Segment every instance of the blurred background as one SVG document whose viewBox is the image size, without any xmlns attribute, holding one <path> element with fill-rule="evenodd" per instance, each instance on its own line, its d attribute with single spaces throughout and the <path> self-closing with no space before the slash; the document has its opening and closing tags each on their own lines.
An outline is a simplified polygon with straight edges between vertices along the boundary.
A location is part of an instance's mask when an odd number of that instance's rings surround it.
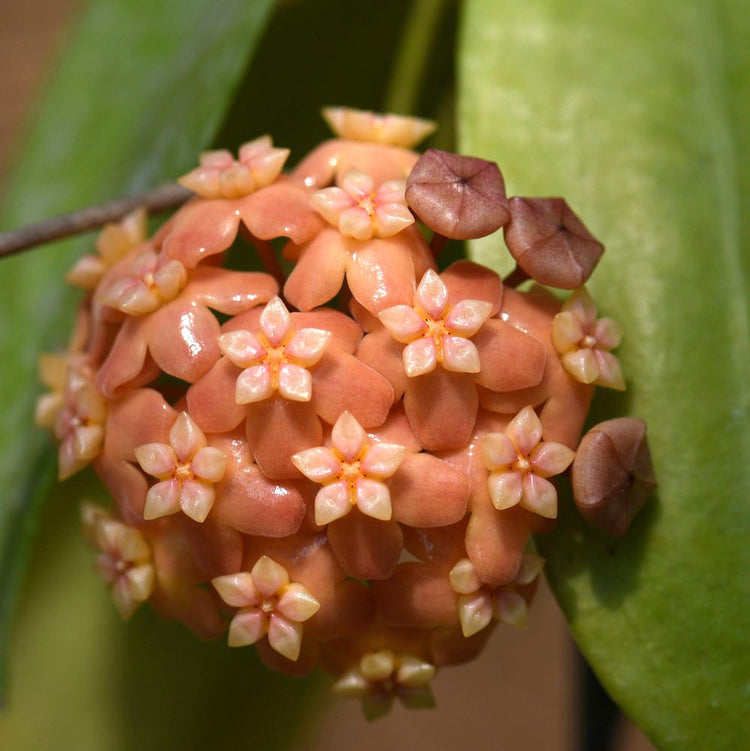
<svg viewBox="0 0 750 751">
<path fill-rule="evenodd" d="M 310 717 L 295 742 L 295 747 L 318 751 L 356 747 L 360 751 L 389 748 L 472 749 L 545 749 L 552 751 L 584 748 L 581 732 L 583 669 L 563 618 L 547 587 L 541 586 L 531 610 L 529 629 L 522 633 L 506 627 L 498 628 L 481 660 L 470 665 L 446 670 L 438 676 L 433 686 L 439 707 L 438 711 L 406 712 L 397 706 L 390 716 L 369 726 L 363 719 L 357 702 L 329 701 L 324 689 L 305 701 L 297 698 L 292 679 L 273 680 L 274 690 L 282 694 L 289 688 L 287 719 L 302 710 Z M 13 751 L 75 747 L 68 742 L 69 724 L 91 725 L 91 732 L 77 731 L 83 747 L 103 748 L 96 740 L 97 719 L 87 713 L 71 717 L 45 703 L 43 698 L 59 696 L 62 706 L 76 707 L 75 641 L 86 638 L 85 630 L 67 634 L 66 623 L 38 625 L 50 617 L 38 602 L 43 592 L 54 590 L 54 576 L 72 575 L 84 582 L 82 598 L 111 629 L 132 630 L 114 641 L 124 650 L 133 645 L 137 634 L 148 634 L 150 629 L 174 629 L 140 613 L 133 624 L 119 626 L 106 592 L 90 569 L 91 557 L 80 539 L 68 545 L 60 544 L 60 534 L 76 524 L 74 504 L 47 510 L 30 579 L 31 593 L 25 598 L 16 630 L 16 649 L 12 658 L 7 705 L 0 720 L 0 747 Z M 65 27 L 74 17 L 77 3 L 72 0 L 2 0 L 0 10 L 0 182 L 4 182 L 15 137 L 19 137 L 24 122 L 65 37 Z M 653 748 L 640 731 L 624 718 L 618 718 L 612 751 L 646 751 Z M 47 671 L 45 660 L 57 650 L 71 649 L 71 664 Z M 166 738 L 179 715 L 167 706 L 162 715 Z M 141 741 L 137 745 L 125 735 L 119 748 L 145 748 Z M 251 746 L 255 731 L 249 727 L 246 745 Z M 162 677 L 164 693 L 170 693 L 169 679 Z M 60 604 L 62 609 L 76 607 L 75 600 Z M 139 722 L 137 711 L 129 720 Z M 595 741 L 589 748 L 604 748 Z M 127 652 L 119 658 L 128 662 Z"/>
</svg>

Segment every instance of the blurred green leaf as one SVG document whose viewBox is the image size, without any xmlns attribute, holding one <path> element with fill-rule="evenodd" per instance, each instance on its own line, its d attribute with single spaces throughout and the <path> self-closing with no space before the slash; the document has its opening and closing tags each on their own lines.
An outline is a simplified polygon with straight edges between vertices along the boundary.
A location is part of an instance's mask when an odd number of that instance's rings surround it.
<svg viewBox="0 0 750 751">
<path fill-rule="evenodd" d="M 209 143 L 223 117 L 271 9 L 272 0 L 226 0 L 219 4 L 204 0 L 188 3 L 165 0 L 147 8 L 127 0 L 96 0 L 83 15 L 16 162 L 15 177 L 8 185 L 0 226 L 9 228 L 161 183 L 194 165 L 197 152 Z M 70 328 L 75 295 L 64 287 L 62 276 L 75 256 L 92 243 L 87 237 L 0 262 L 0 359 L 3 363 L 0 396 L 0 484 L 3 489 L 0 522 L 0 671 L 6 655 L 9 623 L 39 503 L 41 483 L 47 482 L 48 473 L 36 471 L 46 444 L 41 432 L 31 428 L 36 377 L 36 359 L 40 350 L 65 347 L 64 332 Z"/>
<path fill-rule="evenodd" d="M 600 394 L 596 418 L 628 414 L 646 418 L 660 489 L 624 539 L 615 542 L 584 526 L 569 500 L 554 533 L 537 541 L 548 562 L 548 575 L 580 645 L 611 695 L 662 749 L 741 748 L 746 742 L 749 606 L 748 565 L 749 473 L 747 264 L 750 257 L 750 18 L 741 3 L 664 0 L 590 3 L 538 0 L 521 4 L 495 0 L 467 0 L 461 35 L 459 89 L 459 138 L 462 151 L 498 161 L 513 195 L 563 195 L 608 249 L 589 286 L 603 311 L 624 322 L 627 336 L 620 352 L 629 387 L 624 395 Z M 513 263 L 497 236 L 472 244 L 472 256 L 506 272 Z"/>
</svg>

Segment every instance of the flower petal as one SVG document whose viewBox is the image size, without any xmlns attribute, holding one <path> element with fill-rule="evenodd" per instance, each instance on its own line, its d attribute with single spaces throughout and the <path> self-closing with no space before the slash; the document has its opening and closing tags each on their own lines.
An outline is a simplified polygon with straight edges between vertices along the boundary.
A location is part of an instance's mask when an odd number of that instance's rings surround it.
<svg viewBox="0 0 750 751">
<path fill-rule="evenodd" d="M 477 633 L 488 626 L 492 619 L 493 612 L 492 607 L 492 598 L 486 590 L 481 590 L 476 593 L 459 595 L 457 605 L 458 612 L 463 635 L 467 638 Z"/>
<path fill-rule="evenodd" d="M 373 476 L 379 479 L 391 477 L 396 471 L 404 460 L 407 451 L 405 447 L 397 444 L 378 442 L 374 442 L 368 449 L 360 464 L 361 470 L 365 474 Z"/>
<path fill-rule="evenodd" d="M 446 326 L 452 331 L 463 336 L 468 337 L 472 336 L 477 333 L 492 312 L 493 306 L 491 302 L 481 300 L 469 299 L 465 299 L 457 303 L 451 310 L 445 321 Z"/>
<path fill-rule="evenodd" d="M 239 367 L 246 368 L 265 356 L 266 350 L 255 334 L 244 330 L 235 330 L 219 335 L 218 341 L 221 352 L 232 362 Z"/>
<path fill-rule="evenodd" d="M 193 458 L 190 465 L 190 469 L 199 479 L 212 483 L 216 483 L 221 480 L 226 470 L 227 458 L 225 453 L 221 450 L 217 448 L 207 446 L 198 451 Z"/>
<path fill-rule="evenodd" d="M 183 512 L 190 518 L 201 524 L 206 518 L 214 503 L 216 495 L 213 485 L 201 482 L 190 480 L 185 480 L 182 484 L 180 499 L 180 505 Z"/>
<path fill-rule="evenodd" d="M 583 348 L 567 352 L 562 356 L 561 361 L 564 367 L 574 378 L 580 382 L 588 384 L 596 381 L 600 374 L 599 364 L 593 350 L 587 348 Z"/>
<path fill-rule="evenodd" d="M 491 472 L 488 479 L 488 487 L 491 499 L 495 508 L 501 511 L 512 507 L 518 504 L 521 500 L 523 493 L 522 475 L 518 472 L 500 472 Z"/>
<path fill-rule="evenodd" d="M 425 320 L 410 306 L 402 304 L 390 307 L 380 311 L 378 317 L 383 325 L 396 340 L 403 343 L 409 343 L 421 334 L 427 327 Z"/>
<path fill-rule="evenodd" d="M 494 612 L 497 619 L 516 628 L 523 629 L 527 627 L 527 604 L 523 597 L 518 593 L 511 590 L 501 590 L 496 591 L 495 597 Z"/>
<path fill-rule="evenodd" d="M 517 461 L 518 457 L 516 449 L 508 436 L 503 433 L 490 433 L 483 436 L 481 443 L 482 457 L 485 467 L 491 470 L 497 470 L 503 468 L 508 468 Z"/>
<path fill-rule="evenodd" d="M 385 521 L 390 520 L 392 515 L 391 499 L 389 490 L 385 483 L 375 480 L 360 478 L 355 482 L 357 505 L 361 512 L 373 518 Z"/>
<path fill-rule="evenodd" d="M 449 574 L 450 581 L 453 591 L 459 594 L 471 594 L 482 588 L 482 583 L 471 561 L 467 558 L 463 558 L 454 565 Z"/>
<path fill-rule="evenodd" d="M 331 440 L 334 447 L 339 451 L 346 461 L 351 462 L 355 460 L 360 452 L 364 448 L 367 438 L 365 431 L 351 413 L 345 411 L 338 418 L 332 429 Z"/>
<path fill-rule="evenodd" d="M 258 594 L 253 582 L 252 575 L 248 572 L 241 572 L 232 574 L 219 576 L 212 579 L 212 584 L 224 602 L 233 607 L 247 607 L 258 603 Z"/>
<path fill-rule="evenodd" d="M 403 350 L 402 356 L 404 371 L 411 378 L 423 375 L 431 372 L 435 369 L 437 362 L 437 350 L 433 338 L 423 337 L 407 345 Z"/>
<path fill-rule="evenodd" d="M 312 394 L 312 379 L 311 375 L 307 369 L 298 365 L 288 363 L 284 363 L 279 366 L 278 381 L 278 387 L 279 393 L 282 397 L 293 401 L 304 402 L 310 401 Z"/>
<path fill-rule="evenodd" d="M 175 455 L 172 449 L 169 445 L 161 443 L 150 443 L 137 447 L 134 451 L 136 459 L 143 470 L 148 474 L 159 479 L 164 480 L 172 476 L 176 468 L 175 459 Z"/>
<path fill-rule="evenodd" d="M 599 375 L 595 382 L 596 385 L 612 388 L 618 390 L 625 390 L 625 383 L 619 360 L 616 356 L 608 352 L 597 349 L 594 352 L 599 368 Z"/>
<path fill-rule="evenodd" d="M 541 422 L 531 406 L 525 406 L 511 421 L 506 429 L 506 434 L 516 448 L 520 456 L 529 456 L 531 452 L 541 439 L 543 430 Z"/>
<path fill-rule="evenodd" d="M 299 656 L 302 642 L 303 626 L 274 613 L 271 617 L 268 632 L 269 645 L 280 654 L 290 660 L 296 661 Z"/>
<path fill-rule="evenodd" d="M 538 475 L 545 478 L 562 473 L 572 462 L 576 453 L 563 444 L 554 442 L 542 442 L 532 452 L 530 456 L 530 464 Z"/>
<path fill-rule="evenodd" d="M 180 501 L 181 483 L 177 480 L 173 479 L 160 482 L 148 489 L 144 510 L 144 519 L 149 520 L 158 518 L 176 513 L 180 510 Z"/>
<path fill-rule="evenodd" d="M 547 479 L 531 474 L 524 475 L 523 486 L 523 494 L 520 503 L 520 505 L 532 512 L 547 518 L 553 519 L 557 517 L 557 492 L 555 486 Z"/>
<path fill-rule="evenodd" d="M 286 619 L 296 622 L 304 622 L 311 618 L 320 608 L 320 602 L 302 585 L 298 583 L 290 583 L 277 603 L 277 609 Z"/>
<path fill-rule="evenodd" d="M 278 347 L 290 331 L 291 327 L 291 317 L 289 312 L 280 297 L 274 296 L 265 306 L 261 314 L 260 321 L 260 325 L 263 332 L 273 346 Z"/>
<path fill-rule="evenodd" d="M 453 372 L 466 373 L 479 373 L 481 368 L 479 353 L 474 343 L 464 337 L 458 336 L 442 336 L 442 365 L 445 369 Z"/>
<path fill-rule="evenodd" d="M 170 443 L 179 462 L 185 462 L 193 456 L 207 444 L 205 436 L 198 426 L 186 411 L 181 412 L 170 431 Z"/>
<path fill-rule="evenodd" d="M 261 401 L 268 399 L 274 392 L 270 366 L 264 363 L 247 368 L 241 372 L 236 381 L 235 388 L 235 402 L 239 405 L 243 405 Z"/>
<path fill-rule="evenodd" d="M 323 526 L 332 522 L 348 514 L 352 509 L 349 485 L 345 482 L 341 481 L 327 485 L 320 489 L 316 495 L 315 502 L 315 521 L 317 525 Z"/>
<path fill-rule="evenodd" d="M 285 348 L 284 352 L 285 356 L 291 358 L 298 364 L 307 367 L 314 365 L 320 360 L 332 335 L 329 331 L 313 328 L 305 328 L 296 332 Z"/>
<path fill-rule="evenodd" d="M 254 565 L 251 571 L 253 583 L 261 598 L 269 598 L 279 593 L 289 582 L 289 577 L 285 568 L 268 556 L 262 555 Z"/>
<path fill-rule="evenodd" d="M 448 294 L 446 286 L 436 271 L 430 269 L 426 271 L 418 285 L 414 297 L 415 306 L 417 306 L 435 320 L 440 318 L 446 306 Z"/>
<path fill-rule="evenodd" d="M 228 637 L 228 646 L 233 647 L 247 646 L 255 643 L 265 636 L 268 626 L 265 615 L 261 612 L 253 608 L 239 613 L 234 617 L 230 623 Z"/>
</svg>

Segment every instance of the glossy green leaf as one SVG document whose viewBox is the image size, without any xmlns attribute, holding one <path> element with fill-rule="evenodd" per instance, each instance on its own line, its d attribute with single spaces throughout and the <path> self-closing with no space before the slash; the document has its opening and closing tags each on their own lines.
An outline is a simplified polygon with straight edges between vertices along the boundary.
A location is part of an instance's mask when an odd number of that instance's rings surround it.
<svg viewBox="0 0 750 751">
<path fill-rule="evenodd" d="M 16 162 L 15 178 L 6 186 L 6 200 L 0 223 L 6 229 L 163 182 L 194 165 L 197 151 L 206 146 L 219 125 L 271 8 L 272 0 L 228 0 L 218 4 L 205 0 L 189 3 L 165 0 L 147 9 L 127 0 L 97 0 L 83 15 Z M 40 482 L 46 482 L 47 474 L 36 472 L 45 444 L 43 433 L 31 427 L 36 385 L 36 359 L 40 350 L 63 349 L 76 295 L 65 288 L 61 278 L 75 256 L 91 245 L 91 237 L 38 250 L 0 262 L 0 360 L 3 366 L 0 399 L 0 484 L 3 493 L 0 516 L 0 659 L 7 650 L 9 621 L 39 503 Z"/>
<path fill-rule="evenodd" d="M 750 605 L 748 581 L 749 473 L 747 264 L 750 257 L 750 17 L 742 3 L 664 0 L 589 3 L 537 0 L 519 4 L 496 0 L 469 0 L 465 5 L 460 52 L 459 132 L 462 151 L 499 161 L 512 195 L 563 195 L 608 249 L 589 285 L 602 310 L 625 323 L 626 338 L 620 352 L 629 387 L 625 395 L 599 394 L 595 419 L 628 414 L 646 418 L 660 489 L 622 541 L 613 541 L 585 526 L 568 499 L 555 533 L 538 541 L 548 563 L 549 578 L 581 647 L 612 696 L 662 749 L 740 748 L 746 743 L 750 665 L 747 647 Z M 512 265 L 499 235 L 472 245 L 472 255 L 505 271 Z"/>
</svg>

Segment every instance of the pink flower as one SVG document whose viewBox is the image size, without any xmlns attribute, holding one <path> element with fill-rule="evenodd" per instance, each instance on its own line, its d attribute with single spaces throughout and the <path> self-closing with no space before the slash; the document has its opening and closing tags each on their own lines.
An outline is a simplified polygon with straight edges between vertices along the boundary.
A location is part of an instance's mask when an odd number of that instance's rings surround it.
<svg viewBox="0 0 750 751">
<path fill-rule="evenodd" d="M 142 469 L 159 480 L 147 493 L 143 519 L 153 519 L 182 511 L 194 521 L 203 522 L 213 506 L 216 495 L 214 485 L 222 479 L 226 468 L 227 459 L 224 453 L 215 447 L 209 447 L 204 434 L 186 412 L 182 412 L 175 422 L 169 434 L 169 444 L 159 443 L 148 443 L 134 449 L 135 456 Z"/>
<path fill-rule="evenodd" d="M 211 582 L 225 603 L 240 609 L 230 623 L 228 641 L 230 647 L 252 645 L 267 635 L 271 647 L 288 659 L 294 661 L 299 657 L 303 633 L 303 623 L 312 617 L 320 608 L 320 603 L 303 585 L 290 581 L 287 570 L 266 555 L 259 558 L 250 572 L 242 572 L 214 578 Z"/>
<path fill-rule="evenodd" d="M 467 638 L 477 633 L 488 626 L 493 618 L 518 628 L 525 628 L 527 621 L 527 601 L 531 595 L 530 587 L 540 574 L 545 561 L 540 556 L 533 554 L 524 554 L 519 573 L 511 584 L 496 588 L 484 585 L 470 559 L 466 558 L 459 560 L 451 570 L 449 576 L 451 587 L 457 595 L 457 608 L 463 635 Z"/>
<path fill-rule="evenodd" d="M 363 655 L 356 664 L 340 676 L 332 688 L 334 692 L 347 697 L 361 700 L 365 717 L 372 720 L 389 712 L 394 698 L 398 697 L 405 706 L 413 708 L 434 706 L 434 701 L 429 686 L 436 672 L 436 666 L 413 655 L 395 653 L 390 650 L 383 649 Z"/>
<path fill-rule="evenodd" d="M 356 506 L 364 515 L 386 521 L 392 518 L 392 509 L 389 488 L 383 481 L 393 475 L 405 458 L 406 447 L 395 444 L 370 441 L 364 430 L 350 413 L 344 412 L 335 423 L 331 434 L 332 448 L 318 447 L 305 450 L 294 455 L 292 461 L 299 471 L 312 481 L 322 485 L 315 498 L 315 519 L 317 524 L 325 525 L 348 514 Z"/>
<path fill-rule="evenodd" d="M 187 272 L 181 263 L 159 254 L 153 250 L 146 250 L 136 256 L 130 264 L 126 274 L 108 284 L 102 285 L 97 289 L 96 296 L 97 301 L 131 316 L 138 316 L 155 311 L 176 297 L 187 282 Z"/>
<path fill-rule="evenodd" d="M 491 317 L 499 311 L 502 297 L 502 282 L 496 274 L 473 263 L 463 261 L 454 264 L 438 276 L 433 270 L 426 273 L 412 298 L 412 306 L 402 304 L 381 310 L 379 318 L 384 328 L 375 327 L 363 340 L 357 353 L 359 358 L 388 378 L 398 399 L 403 393 L 407 417 L 422 446 L 429 450 L 450 450 L 467 444 L 474 428 L 479 404 L 477 386 L 501 392 L 534 386 L 542 380 L 546 357 L 544 346 L 531 335 L 503 320 Z"/>
<path fill-rule="evenodd" d="M 306 328 L 294 332 L 289 311 L 279 297 L 275 296 L 265 307 L 260 318 L 260 330 L 257 335 L 245 330 L 235 330 L 219 336 L 219 345 L 223 354 L 234 364 L 244 369 L 236 380 L 235 399 L 238 404 L 246 404 L 267 399 L 276 391 L 285 399 L 304 402 L 310 401 L 312 394 L 312 378 L 307 368 L 318 363 L 331 336 L 331 332 L 320 329 Z"/>
<path fill-rule="evenodd" d="M 367 142 L 388 144 L 408 148 L 413 147 L 436 130 L 435 122 L 418 118 L 391 114 L 384 114 L 344 107 L 329 107 L 322 110 L 323 117 L 331 129 L 340 138 Z"/>
<path fill-rule="evenodd" d="M 577 381 L 608 387 L 619 390 L 625 390 L 625 384 L 619 361 L 610 351 L 619 346 L 623 333 L 622 326 L 610 318 L 597 319 L 597 309 L 585 287 L 579 287 L 564 304 L 562 310 L 554 319 L 552 331 L 552 340 L 555 348 L 560 355 L 563 366 Z"/>
<path fill-rule="evenodd" d="M 489 490 L 493 505 L 500 511 L 519 505 L 546 518 L 557 518 L 557 494 L 555 486 L 545 478 L 561 473 L 570 465 L 575 455 L 572 450 L 560 443 L 541 441 L 543 426 L 532 407 L 527 406 L 512 419 L 504 433 L 489 433 L 482 439 L 482 453 L 485 466 L 491 471 L 488 481 Z"/>
<path fill-rule="evenodd" d="M 247 310 L 270 299 L 279 290 L 273 277 L 260 273 L 230 271 L 212 267 L 198 268 L 186 273 L 179 262 L 149 253 L 145 256 L 128 256 L 113 267 L 101 283 L 103 304 L 130 313 L 121 324 L 96 377 L 97 387 L 106 398 L 116 398 L 126 384 L 138 386 L 151 381 L 161 370 L 182 380 L 192 383 L 209 370 L 220 356 L 218 341 L 221 326 L 210 309 L 231 315 Z M 159 268 L 166 271 L 168 279 L 163 288 L 158 286 Z M 143 272 L 144 264 L 150 268 L 155 263 L 154 279 L 150 281 L 149 272 Z M 173 332 L 166 337 L 164 331 Z"/>
<path fill-rule="evenodd" d="M 85 356 L 69 353 L 61 356 L 46 356 L 41 363 L 44 380 L 53 390 L 39 398 L 36 413 L 36 423 L 44 427 L 53 428 L 56 438 L 61 442 L 58 452 L 58 478 L 64 480 L 81 470 L 99 455 L 103 444 L 107 414 L 106 401 L 93 385 L 91 368 L 86 364 Z"/>
<path fill-rule="evenodd" d="M 470 338 L 477 333 L 492 312 L 493 304 L 485 300 L 464 299 L 452 306 L 448 306 L 448 293 L 445 285 L 435 271 L 427 270 L 415 292 L 413 306 L 399 305 L 382 310 L 378 316 L 385 327 L 397 341 L 408 344 L 403 351 L 403 363 L 406 374 L 411 378 L 433 371 L 439 363 L 447 371 L 466 373 L 478 373 L 481 369 L 479 353 Z"/>
<path fill-rule="evenodd" d="M 393 401 L 393 391 L 386 379 L 352 355 L 362 333 L 351 319 L 333 310 L 289 314 L 280 299 L 265 307 L 238 316 L 226 326 L 219 340 L 225 353 L 207 374 L 189 389 L 187 399 L 191 414 L 206 432 L 229 432 L 245 421 L 248 440 L 255 460 L 266 475 L 275 479 L 293 479 L 300 476 L 291 461 L 292 454 L 320 442 L 323 435 L 321 419 L 332 424 L 343 411 L 350 411 L 366 428 L 383 424 Z M 274 377 L 280 388 L 273 389 Z"/>
<path fill-rule="evenodd" d="M 327 526 L 328 539 L 341 565 L 349 575 L 359 579 L 382 579 L 390 575 L 397 563 L 403 546 L 403 536 L 400 525 L 432 527 L 457 522 L 465 514 L 468 487 L 464 477 L 435 457 L 422 453 L 414 453 L 419 448 L 401 412 L 394 410 L 390 419 L 377 433 L 395 438 L 399 442 L 381 441 L 367 434 L 351 414 L 344 412 L 333 427 L 330 447 L 319 446 L 299 452 L 292 457 L 293 463 L 304 476 L 321 487 L 315 496 L 315 522 Z"/>
<path fill-rule="evenodd" d="M 108 513 L 93 506 L 88 505 L 83 507 L 82 512 L 85 530 L 101 551 L 96 562 L 96 568 L 102 578 L 112 589 L 112 596 L 117 609 L 124 620 L 128 620 L 142 602 L 148 600 L 154 589 L 154 572 L 149 545 L 139 531 L 115 519 Z"/>
<path fill-rule="evenodd" d="M 373 178 L 357 169 L 350 169 L 340 180 L 340 186 L 315 191 L 311 196 L 314 205 L 328 223 L 338 228 L 341 234 L 357 240 L 369 240 L 373 237 L 387 238 L 397 234 L 402 230 L 414 223 L 414 217 L 406 204 L 404 194 L 406 181 L 394 180 L 383 183 L 376 191 Z"/>
<path fill-rule="evenodd" d="M 220 198 L 231 199 L 246 195 L 270 184 L 278 177 L 289 154 L 289 149 L 273 148 L 271 137 L 266 135 L 244 144 L 239 149 L 238 159 L 235 160 L 230 152 L 226 150 L 204 152 L 200 158 L 200 166 L 178 179 L 179 183 L 205 198 Z"/>
</svg>

